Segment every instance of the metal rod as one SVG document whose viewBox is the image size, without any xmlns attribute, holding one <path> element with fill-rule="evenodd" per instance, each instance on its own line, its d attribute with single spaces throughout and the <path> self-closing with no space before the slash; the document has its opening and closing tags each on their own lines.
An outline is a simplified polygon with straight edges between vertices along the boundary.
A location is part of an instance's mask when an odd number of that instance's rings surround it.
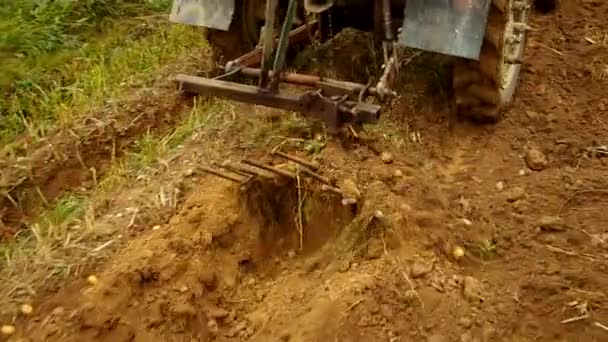
<svg viewBox="0 0 608 342">
<path fill-rule="evenodd" d="M 232 61 L 228 62 L 226 69 L 231 69 L 232 66 L 252 67 L 261 63 L 263 58 L 263 47 L 256 47 L 255 49 L 243 55 Z M 316 30 L 318 26 L 318 20 L 314 20 L 293 30 L 289 34 L 289 44 L 296 44 L 310 39 L 310 35 L 308 34 L 308 30 Z M 273 47 L 277 45 L 279 39 L 272 39 L 274 45 Z M 269 60 L 272 56 L 272 54 L 266 59 Z M 258 73 L 256 77 L 261 76 Z"/>
<path fill-rule="evenodd" d="M 272 53 L 274 46 L 274 29 L 276 17 L 276 12 L 278 4 L 278 0 L 268 0 L 266 4 L 265 19 L 264 31 L 263 40 L 263 51 L 261 64 L 262 66 L 262 71 L 260 76 L 259 83 L 260 88 L 266 88 L 268 77 L 268 70 L 271 64 Z"/>
<path fill-rule="evenodd" d="M 264 170 L 270 172 L 277 174 L 281 176 L 293 179 L 297 178 L 296 177 L 293 173 L 280 169 L 262 164 L 254 161 L 248 160 L 243 160 L 242 162 L 248 165 L 250 165 Z"/>
<path fill-rule="evenodd" d="M 357 95 L 363 90 L 364 90 L 371 95 L 375 95 L 378 93 L 376 87 L 368 87 L 363 84 L 353 82 L 328 79 L 320 77 L 320 76 L 285 72 L 280 74 L 281 81 L 292 84 L 314 87 L 334 87 L 335 89 L 342 88 L 347 91 Z M 259 77 L 261 73 L 261 69 L 248 67 L 243 67 L 240 71 L 241 74 L 248 77 Z M 274 72 L 270 71 L 270 77 L 274 76 Z"/>
<path fill-rule="evenodd" d="M 238 183 L 242 183 L 243 181 L 244 180 L 222 173 L 222 172 L 206 167 L 202 166 L 200 167 L 199 167 L 201 171 L 217 176 L 221 178 L 229 180 Z"/>
<path fill-rule="evenodd" d="M 290 73 L 281 73 L 280 76 L 281 81 L 286 81 L 284 82 L 295 84 L 307 86 L 315 86 L 321 79 L 321 77 L 312 75 L 306 75 Z M 242 75 L 250 77 L 257 77 L 261 74 L 262 70 L 255 68 L 243 68 L 239 71 Z M 274 77 L 275 74 L 273 70 L 269 72 L 270 77 Z"/>
<path fill-rule="evenodd" d="M 317 163 L 313 162 L 310 162 L 294 156 L 289 155 L 279 151 L 276 151 L 272 153 L 275 155 L 304 166 L 309 168 L 314 171 L 317 171 L 320 167 Z"/>
<path fill-rule="evenodd" d="M 289 94 L 272 94 L 260 92 L 258 87 L 219 80 L 215 80 L 196 76 L 186 75 L 176 75 L 176 81 L 180 84 L 180 89 L 186 92 L 215 96 L 224 97 L 238 101 L 298 112 L 306 112 L 306 106 L 302 104 L 300 96 Z"/>
<path fill-rule="evenodd" d="M 180 90 L 189 93 L 202 94 L 227 98 L 238 101 L 307 114 L 316 117 L 321 116 L 325 114 L 325 107 L 319 107 L 318 99 L 311 96 L 317 93 L 308 93 L 301 95 L 280 92 L 275 94 L 260 92 L 258 87 L 253 86 L 189 75 L 180 74 L 175 77 Z M 356 109 L 359 117 L 364 116 L 373 118 L 372 122 L 376 120 L 381 107 L 377 105 L 365 103 L 359 103 L 351 101 L 344 101 L 339 107 L 339 113 L 350 113 Z"/>
<path fill-rule="evenodd" d="M 252 176 L 252 173 L 246 172 L 238 169 L 228 164 L 222 164 L 215 162 L 213 162 L 213 165 L 219 168 L 221 168 L 233 173 L 246 177 L 248 177 Z"/>
<path fill-rule="evenodd" d="M 394 54 L 389 59 L 385 66 L 384 71 L 376 87 L 379 97 L 382 98 L 389 96 L 396 96 L 396 92 L 392 88 L 391 90 L 395 75 L 393 74 L 397 69 L 397 60 Z"/>
<path fill-rule="evenodd" d="M 330 186 L 332 186 L 332 183 L 326 178 L 306 168 L 299 168 L 299 171 L 319 181 L 320 182 Z"/>
<path fill-rule="evenodd" d="M 255 176 L 265 178 L 272 178 L 273 176 L 259 172 L 260 171 L 248 169 L 243 167 L 239 165 L 231 165 L 230 167 L 240 171 L 241 172 L 245 173 L 251 176 Z"/>
<path fill-rule="evenodd" d="M 289 40 L 288 35 L 293 23 L 294 18 L 296 14 L 298 1 L 296 0 L 289 0 L 287 12 L 282 28 L 274 61 L 273 70 L 275 74 L 270 85 L 272 91 L 278 89 L 278 84 L 280 80 L 279 76 L 282 71 L 284 64 L 286 56 L 286 52 L 288 45 Z"/>
<path fill-rule="evenodd" d="M 321 190 L 324 191 L 333 193 L 338 195 L 343 196 L 343 195 L 342 191 L 338 188 L 332 186 L 326 185 L 325 184 L 321 186 Z"/>
</svg>

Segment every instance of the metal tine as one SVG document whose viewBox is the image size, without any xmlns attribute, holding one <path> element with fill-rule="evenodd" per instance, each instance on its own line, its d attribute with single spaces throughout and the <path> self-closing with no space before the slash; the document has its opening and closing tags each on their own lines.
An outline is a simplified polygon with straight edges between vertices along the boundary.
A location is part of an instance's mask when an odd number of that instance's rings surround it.
<svg viewBox="0 0 608 342">
<path fill-rule="evenodd" d="M 246 174 L 249 176 L 259 177 L 264 178 L 273 178 L 273 175 L 265 174 L 253 169 L 246 168 L 240 165 L 232 165 L 232 164 L 228 166 L 228 167 L 238 171 Z"/>
<path fill-rule="evenodd" d="M 293 179 L 297 178 L 296 177 L 296 175 L 288 171 L 269 166 L 250 160 L 243 160 L 242 162 L 245 164 L 262 169 L 263 170 L 285 177 Z"/>
<path fill-rule="evenodd" d="M 330 180 L 304 167 L 298 166 L 298 170 L 304 174 L 317 180 L 322 183 L 327 184 L 325 185 L 331 186 L 333 185 Z"/>
<path fill-rule="evenodd" d="M 224 169 L 228 171 L 245 177 L 249 177 L 253 175 L 258 175 L 251 172 L 247 172 L 231 165 L 227 163 L 223 163 L 213 162 L 212 164 L 217 167 L 221 169 Z"/>
<path fill-rule="evenodd" d="M 202 166 L 200 166 L 200 170 L 207 173 L 214 175 L 221 178 L 229 180 L 236 183 L 241 183 L 245 180 L 237 178 L 231 175 L 226 174 L 220 171 L 208 167 Z"/>
<path fill-rule="evenodd" d="M 326 185 L 322 185 L 321 188 L 322 191 L 324 191 L 336 194 L 342 196 L 343 196 L 343 192 L 338 188 L 332 186 Z"/>
<path fill-rule="evenodd" d="M 314 162 L 310 162 L 294 156 L 289 155 L 285 153 L 278 151 L 274 151 L 273 154 L 277 156 L 293 162 L 299 164 L 308 168 L 314 171 L 318 171 L 320 167 L 318 164 Z"/>
</svg>

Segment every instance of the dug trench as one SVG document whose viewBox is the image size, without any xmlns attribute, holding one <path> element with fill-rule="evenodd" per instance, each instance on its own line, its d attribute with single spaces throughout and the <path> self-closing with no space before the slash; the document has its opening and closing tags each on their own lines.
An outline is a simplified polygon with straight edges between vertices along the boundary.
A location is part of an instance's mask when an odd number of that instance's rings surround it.
<svg viewBox="0 0 608 342">
<path fill-rule="evenodd" d="M 190 192 L 181 205 L 181 210 L 166 224 L 143 239 L 136 241 L 115 258 L 89 282 L 84 291 L 75 297 L 70 292 L 58 294 L 47 306 L 60 303 L 38 327 L 23 334 L 35 340 L 53 340 L 146 341 L 163 340 L 190 341 L 255 339 L 262 341 L 279 336 L 291 336 L 297 340 L 309 340 L 319 329 L 326 333 L 319 324 L 334 317 L 337 310 L 345 309 L 331 303 L 337 299 L 341 302 L 355 291 L 359 291 L 375 278 L 359 276 L 361 284 L 346 274 L 355 258 L 378 252 L 367 251 L 367 241 L 377 235 L 376 215 L 370 215 L 356 204 L 343 205 L 341 197 L 333 193 L 323 192 L 308 180 L 293 180 L 253 180 L 240 187 L 225 181 L 209 178 Z M 303 321 L 293 330 L 277 331 L 276 320 L 292 328 L 294 315 L 311 318 L 309 324 Z M 341 285 L 329 291 L 334 300 L 326 298 L 328 290 L 318 281 L 319 276 Z M 282 305 L 285 301 L 307 303 L 295 312 Z M 272 320 L 274 329 L 263 329 Z M 323 276 L 320 270 L 332 270 Z"/>
</svg>

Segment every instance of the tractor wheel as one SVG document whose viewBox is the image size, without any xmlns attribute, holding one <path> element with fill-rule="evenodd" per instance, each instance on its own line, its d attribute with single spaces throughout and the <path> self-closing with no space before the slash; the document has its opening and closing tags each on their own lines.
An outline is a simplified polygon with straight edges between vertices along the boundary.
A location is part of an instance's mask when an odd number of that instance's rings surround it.
<svg viewBox="0 0 608 342">
<path fill-rule="evenodd" d="M 206 29 L 205 33 L 205 37 L 212 47 L 214 51 L 214 56 L 217 61 L 222 59 L 226 61 L 233 60 L 255 48 L 259 41 L 261 29 L 264 25 L 265 11 L 265 0 L 235 0 L 235 12 L 230 26 L 228 31 L 217 30 L 213 29 Z"/>
<path fill-rule="evenodd" d="M 486 32 L 480 55 L 479 61 L 473 61 L 461 59 L 457 61 L 454 67 L 452 80 L 453 86 L 455 108 L 458 114 L 467 118 L 486 123 L 494 123 L 500 120 L 504 111 L 512 101 L 519 79 L 526 41 L 526 26 L 530 12 L 529 0 L 493 0 L 490 10 Z"/>
<path fill-rule="evenodd" d="M 265 18 L 266 0 L 235 0 L 235 11 L 232 22 L 228 31 L 224 31 L 211 29 L 206 30 L 205 37 L 212 47 L 214 51 L 214 56 L 217 61 L 228 61 L 233 60 L 249 52 L 255 48 L 260 41 L 260 35 L 265 22 Z M 279 1 L 277 17 L 277 25 L 281 25 L 287 9 L 287 1 Z M 295 25 L 300 22 L 298 18 L 303 14 L 303 6 L 296 15 Z"/>
</svg>

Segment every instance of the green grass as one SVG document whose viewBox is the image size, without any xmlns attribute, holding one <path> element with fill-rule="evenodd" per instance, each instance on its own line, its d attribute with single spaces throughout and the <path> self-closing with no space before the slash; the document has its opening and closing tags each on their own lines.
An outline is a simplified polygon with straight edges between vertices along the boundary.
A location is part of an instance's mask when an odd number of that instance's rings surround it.
<svg viewBox="0 0 608 342">
<path fill-rule="evenodd" d="M 46 1 L 22 0 L 0 0 L 0 68 L 0 143 L 4 144 L 25 133 L 36 138 L 44 135 L 57 124 L 63 125 L 73 119 L 73 114 L 99 104 L 102 98 L 116 94 L 126 75 L 138 78 L 181 52 L 195 35 L 200 44 L 200 34 L 195 34 L 193 28 L 169 24 L 161 18 L 150 15 L 157 13 L 167 14 L 170 0 L 68 0 Z M 186 39 L 179 43 L 175 39 Z"/>
<path fill-rule="evenodd" d="M 3 61 L 0 71 L 0 89 L 6 91 L 28 82 L 28 78 L 31 74 L 30 67 L 41 62 L 51 67 L 61 63 L 61 59 L 54 58 L 46 59 L 49 55 L 60 50 L 77 49 L 86 44 L 95 33 L 100 32 L 109 25 L 115 26 L 115 21 L 156 12 L 167 12 L 169 5 L 169 0 L 57 0 L 0 0 L 0 57 Z"/>
<path fill-rule="evenodd" d="M 85 47 L 81 51 L 81 57 L 71 59 L 55 72 L 62 75 L 52 80 L 45 79 L 43 75 L 36 79 L 24 80 L 16 90 L 6 98 L 3 121 L 0 125 L 0 134 L 4 143 L 12 140 L 18 135 L 26 132 L 33 137 L 43 136 L 54 128 L 69 126 L 77 116 L 99 106 L 107 99 L 115 99 L 124 97 L 130 87 L 142 87 L 155 78 L 155 73 L 168 62 L 204 46 L 205 42 L 201 38 L 200 32 L 192 27 L 156 22 L 154 26 L 154 33 L 140 39 L 133 37 L 124 38 L 119 27 L 106 38 Z"/>
<path fill-rule="evenodd" d="M 217 132 L 234 120 L 222 114 L 232 105 L 224 101 L 216 100 L 196 100 L 185 121 L 163 135 L 146 134 L 139 139 L 130 153 L 114 161 L 109 171 L 96 181 L 96 186 L 88 192 L 67 194 L 54 203 L 40 215 L 12 241 L 0 245 L 0 294 L 0 318 L 9 316 L 18 308 L 18 304 L 29 301 L 35 294 L 35 290 L 49 280 L 60 279 L 78 272 L 93 254 L 94 249 L 116 236 L 124 227 L 110 226 L 111 232 L 99 228 L 100 210 L 108 200 L 113 200 L 123 192 L 141 185 L 138 179 L 152 175 L 163 165 L 163 160 L 167 159 L 194 136 L 204 140 L 208 146 L 212 146 Z M 158 190 L 158 184 L 154 183 L 152 191 Z M 156 196 L 144 196 L 148 199 L 152 199 Z"/>
</svg>

